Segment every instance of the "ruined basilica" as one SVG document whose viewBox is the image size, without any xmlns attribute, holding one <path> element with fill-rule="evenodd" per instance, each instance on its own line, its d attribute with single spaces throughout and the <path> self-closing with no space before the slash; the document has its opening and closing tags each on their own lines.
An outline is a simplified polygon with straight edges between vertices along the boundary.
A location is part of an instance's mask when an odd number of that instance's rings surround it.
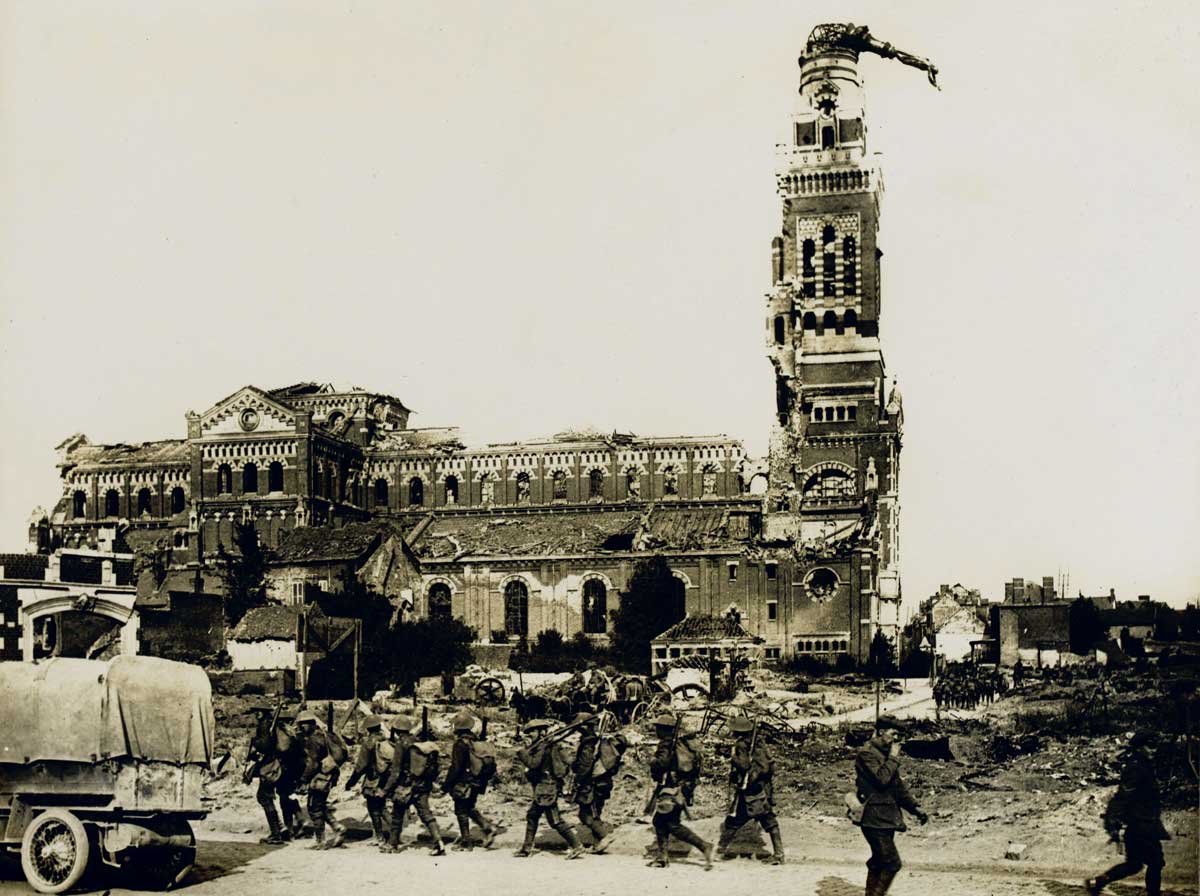
<svg viewBox="0 0 1200 896">
<path fill-rule="evenodd" d="M 252 522 L 265 546 L 297 571 L 275 601 L 304 601 L 305 586 L 334 589 L 316 541 L 383 525 L 404 543 L 404 595 L 416 615 L 450 614 L 477 628 L 481 642 L 551 629 L 601 638 L 637 561 L 654 554 L 665 557 L 676 576 L 675 616 L 719 615 L 736 606 L 743 626 L 762 642 L 767 659 L 799 654 L 864 659 L 875 630 L 895 634 L 900 599 L 898 478 L 903 416 L 899 393 L 887 385 L 880 339 L 879 172 L 869 154 L 857 50 L 816 42 L 801 59 L 800 88 L 786 143 L 779 146 L 776 181 L 783 221 L 772 245 L 765 334 L 777 402 L 766 462 L 748 459 L 739 441 L 722 436 L 660 438 L 570 431 L 545 440 L 467 447 L 453 428 L 409 428 L 410 409 L 392 395 L 307 382 L 279 389 L 242 388 L 202 413 L 187 413 L 185 437 L 134 445 L 95 445 L 79 434 L 59 445 L 63 493 L 52 512 L 34 522 L 33 536 L 41 553 L 94 550 L 102 531 L 126 520 L 125 540 L 133 551 L 166 541 L 176 567 L 197 566 L 232 543 L 235 523 Z"/>
</svg>

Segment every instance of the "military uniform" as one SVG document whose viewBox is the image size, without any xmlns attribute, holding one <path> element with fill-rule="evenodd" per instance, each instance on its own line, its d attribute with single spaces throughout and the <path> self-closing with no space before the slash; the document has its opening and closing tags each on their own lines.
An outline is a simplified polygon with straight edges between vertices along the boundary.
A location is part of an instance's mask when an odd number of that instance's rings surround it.
<svg viewBox="0 0 1200 896">
<path fill-rule="evenodd" d="M 595 851 L 603 851 L 612 828 L 602 821 L 601 816 L 604 805 L 611 796 L 613 788 L 613 782 L 628 743 L 622 734 L 605 736 L 605 751 L 615 750 L 617 755 L 616 766 L 606 769 L 601 761 L 602 739 L 597 729 L 597 717 L 581 713 L 573 723 L 585 723 L 572 765 L 574 787 L 573 800 L 578 805 L 580 822 L 591 831 L 595 839 Z"/>
<path fill-rule="evenodd" d="M 491 847 L 499 828 L 483 816 L 476 807 L 477 800 L 486 787 L 486 782 L 478 780 L 471 772 L 473 754 L 475 750 L 474 717 L 467 713 L 461 713 L 452 720 L 456 737 L 452 750 L 450 765 L 441 790 L 451 796 L 460 833 L 456 849 L 470 849 L 470 825 L 473 820 L 483 832 L 482 845 L 486 848 Z"/>
<path fill-rule="evenodd" d="M 364 726 L 367 732 L 357 748 L 352 772 L 345 782 L 345 789 L 350 791 L 359 780 L 363 781 L 362 792 L 376 843 L 382 845 L 387 842 L 390 825 L 386 811 L 386 799 L 383 784 L 394 757 L 394 747 L 384 736 L 382 730 L 382 720 L 375 716 L 368 716 Z"/>
<path fill-rule="evenodd" d="M 340 764 L 334 753 L 328 733 L 317 728 L 317 716 L 305 710 L 297 718 L 297 724 L 300 728 L 305 758 L 305 764 L 300 782 L 307 787 L 307 809 L 314 828 L 315 849 L 340 847 L 344 841 L 345 827 L 338 822 L 328 804 L 329 793 L 336 784 L 340 773 Z M 327 823 L 335 833 L 329 842 L 324 841 L 324 834 Z"/>
<path fill-rule="evenodd" d="M 865 896 L 884 896 L 902 865 L 894 840 L 894 832 L 907 830 L 901 810 L 907 810 L 925 824 L 927 817 L 908 791 L 899 774 L 899 757 L 891 755 L 890 742 L 884 735 L 885 729 L 902 730 L 901 723 L 892 716 L 884 715 L 877 722 L 878 735 L 859 749 L 856 759 L 856 792 L 863 806 L 861 830 L 871 849 L 871 856 L 867 863 L 868 873 Z"/>
<path fill-rule="evenodd" d="M 392 806 L 389 837 L 383 851 L 394 852 L 401 850 L 401 838 L 407 810 L 412 806 L 433 840 L 432 855 L 444 855 L 445 851 L 438 824 L 430 808 L 429 796 L 438 773 L 438 754 L 434 752 L 417 754 L 420 749 L 413 743 L 413 735 L 419 723 L 409 719 L 393 720 L 393 732 L 397 739 L 393 761 L 383 784 L 383 789 Z"/>
<path fill-rule="evenodd" d="M 1117 841 L 1124 826 L 1125 860 L 1098 877 L 1085 882 L 1086 889 L 1094 896 L 1110 883 L 1134 875 L 1144 867 L 1147 896 L 1158 896 L 1161 892 L 1162 871 L 1165 861 L 1161 842 L 1170 838 L 1161 820 L 1161 806 L 1154 765 L 1147 748 L 1153 743 L 1154 733 L 1140 730 L 1131 740 L 1122 769 L 1119 786 L 1105 810 L 1104 825 L 1112 840 Z"/>
<path fill-rule="evenodd" d="M 785 857 L 779 825 L 773 810 L 773 761 L 765 745 L 754 741 L 754 724 L 743 716 L 730 720 L 730 728 L 736 738 L 731 751 L 730 783 L 735 790 L 731 813 L 723 820 L 717 850 L 724 853 L 740 829 L 751 821 L 757 821 L 772 841 L 772 864 L 783 864 Z"/>
<path fill-rule="evenodd" d="M 539 745 L 535 743 L 518 754 L 527 768 L 526 777 L 532 788 L 533 800 L 526 815 L 526 829 L 523 844 L 514 855 L 525 858 L 533 853 L 535 839 L 540 820 L 544 815 L 552 828 L 560 834 L 569 846 L 567 858 L 574 859 L 582 855 L 582 848 L 571 827 L 565 823 L 558 805 L 558 799 L 561 794 L 565 777 L 569 769 L 569 762 L 560 743 Z M 539 738 L 553 724 L 545 719 L 530 721 L 524 728 L 524 734 Z"/>
<path fill-rule="evenodd" d="M 261 842 L 271 844 L 281 844 L 291 837 L 290 824 L 286 829 L 281 825 L 279 814 L 276 808 L 277 786 L 282 776 L 283 766 L 277 739 L 277 724 L 272 723 L 272 708 L 266 704 L 258 704 L 252 709 L 258 716 L 255 733 L 251 738 L 249 749 L 253 764 L 252 774 L 257 777 L 256 800 L 262 808 L 268 824 L 269 833 Z"/>
<path fill-rule="evenodd" d="M 655 857 L 650 864 L 661 867 L 667 866 L 667 847 L 671 836 L 698 849 L 703 854 L 706 869 L 711 867 L 713 844 L 706 841 L 682 823 L 682 814 L 691 803 L 700 772 L 701 763 L 699 745 L 693 736 L 676 735 L 679 721 L 667 713 L 654 721 L 660 740 L 650 764 L 651 776 L 658 785 L 655 796 L 653 823 L 656 838 Z"/>
</svg>

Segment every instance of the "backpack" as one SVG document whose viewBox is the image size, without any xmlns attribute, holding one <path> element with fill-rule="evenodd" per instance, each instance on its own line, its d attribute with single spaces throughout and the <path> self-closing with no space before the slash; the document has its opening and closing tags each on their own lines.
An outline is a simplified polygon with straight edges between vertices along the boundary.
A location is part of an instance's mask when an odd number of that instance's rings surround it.
<svg viewBox="0 0 1200 896">
<path fill-rule="evenodd" d="M 437 776 L 439 763 L 439 754 L 435 744 L 424 742 L 426 743 L 413 744 L 409 753 L 409 773 L 412 779 L 417 780 L 430 779 Z"/>
<path fill-rule="evenodd" d="M 594 754 L 594 761 L 591 773 L 593 778 L 614 774 L 620 766 L 623 756 L 623 752 L 613 738 L 603 737 L 598 741 Z"/>
<path fill-rule="evenodd" d="M 694 773 L 698 773 L 700 764 L 700 756 L 691 737 L 679 739 L 676 744 L 676 770 L 680 773 L 687 775 Z"/>
<path fill-rule="evenodd" d="M 327 743 L 329 756 L 339 765 L 347 761 L 348 757 L 348 748 L 343 738 L 336 731 L 330 730 L 327 733 Z"/>
<path fill-rule="evenodd" d="M 377 776 L 383 776 L 388 772 L 392 764 L 395 754 L 395 747 L 390 741 L 382 741 L 374 747 L 374 769 Z"/>
<path fill-rule="evenodd" d="M 560 780 L 565 779 L 571 770 L 570 763 L 565 751 L 557 744 L 554 744 L 549 749 L 550 756 L 549 767 L 550 774 L 556 779 Z"/>
<path fill-rule="evenodd" d="M 485 743 L 471 742 L 467 767 L 470 777 L 481 787 L 485 786 L 495 775 L 497 771 L 497 764 L 493 747 Z"/>
</svg>

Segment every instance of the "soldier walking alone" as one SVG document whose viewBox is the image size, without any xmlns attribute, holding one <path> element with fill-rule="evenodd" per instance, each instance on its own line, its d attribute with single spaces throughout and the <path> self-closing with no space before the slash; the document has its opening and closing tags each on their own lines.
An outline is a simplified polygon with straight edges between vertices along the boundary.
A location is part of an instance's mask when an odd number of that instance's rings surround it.
<svg viewBox="0 0 1200 896">
<path fill-rule="evenodd" d="M 766 747 L 757 737 L 756 724 L 744 717 L 734 717 L 728 724 L 735 739 L 731 752 L 730 782 L 735 792 L 727 815 L 722 824 L 718 845 L 718 853 L 725 858 L 727 849 L 739 830 L 750 821 L 757 821 L 771 839 L 772 853 L 769 863 L 775 865 L 784 864 L 785 856 L 779 825 L 773 810 L 773 761 Z"/>
<path fill-rule="evenodd" d="M 390 826 L 386 812 L 386 799 L 383 786 L 387 773 L 391 766 L 395 751 L 393 744 L 383 737 L 381 718 L 372 715 L 367 717 L 364 724 L 367 733 L 359 745 L 356 754 L 352 773 L 345 782 L 344 789 L 350 791 L 359 780 L 363 781 L 362 791 L 371 823 L 375 843 L 381 847 L 387 842 Z"/>
<path fill-rule="evenodd" d="M 339 767 L 345 758 L 341 745 L 333 740 L 328 732 L 318 729 L 318 719 L 311 711 L 305 710 L 297 716 L 297 725 L 302 740 L 306 762 L 300 782 L 307 787 L 307 809 L 314 827 L 314 840 L 313 849 L 327 849 L 341 846 L 345 836 L 345 827 L 338 822 L 328 804 L 329 793 L 339 777 Z M 326 823 L 333 829 L 333 836 L 327 843 L 324 839 Z"/>
<path fill-rule="evenodd" d="M 570 765 L 561 743 L 551 742 L 540 736 L 553 725 L 549 720 L 535 719 L 525 725 L 524 734 L 540 738 L 518 753 L 518 757 L 526 767 L 526 777 L 532 787 L 533 801 L 526 815 L 526 830 L 522 846 L 513 854 L 517 857 L 527 857 L 533 854 L 536 834 L 541 817 L 545 816 L 551 827 L 559 833 L 568 844 L 567 860 L 579 858 L 583 852 L 578 839 L 571 828 L 562 817 L 558 802 Z"/>
<path fill-rule="evenodd" d="M 453 718 L 453 727 L 456 738 L 452 749 L 450 767 L 441 789 L 452 797 L 460 834 L 458 842 L 453 846 L 457 850 L 471 850 L 470 831 L 471 820 L 476 822 L 483 834 L 481 845 L 485 848 L 491 847 L 499 830 L 497 826 L 484 817 L 476 807 L 477 798 L 483 794 L 496 771 L 496 761 L 491 751 L 486 751 L 476 740 L 474 732 L 475 717 L 466 712 L 461 712 Z"/>
<path fill-rule="evenodd" d="M 395 742 L 392 763 L 383 785 L 384 794 L 393 801 L 388 842 L 380 850 L 392 853 L 402 851 L 401 839 L 407 810 L 412 806 L 433 840 L 432 855 L 439 856 L 446 854 L 438 824 L 429 806 L 429 795 L 439 772 L 439 757 L 437 751 L 415 743 L 414 734 L 420 730 L 421 722 L 411 718 L 401 716 L 393 719 L 391 725 Z"/>
<path fill-rule="evenodd" d="M 1147 896 L 1159 896 L 1164 859 L 1162 841 L 1170 838 L 1161 820 L 1161 805 L 1154 765 L 1149 750 L 1155 738 L 1154 731 L 1142 730 L 1134 734 L 1127 747 L 1118 788 L 1105 810 L 1104 826 L 1112 842 L 1120 842 L 1120 830 L 1124 827 L 1124 842 L 1125 860 L 1097 877 L 1084 882 L 1090 896 L 1097 896 L 1110 883 L 1132 876 L 1145 867 L 1145 884 Z"/>
<path fill-rule="evenodd" d="M 651 776 L 658 785 L 652 798 L 653 824 L 656 838 L 654 858 L 647 864 L 653 867 L 666 867 L 668 863 L 667 849 L 671 835 L 702 852 L 705 870 L 711 869 L 714 846 L 682 823 L 682 814 L 692 802 L 695 787 L 700 775 L 701 755 L 693 736 L 681 735 L 679 720 L 667 712 L 654 720 L 659 743 L 650 765 Z"/>
<path fill-rule="evenodd" d="M 858 750 L 856 761 L 856 796 L 862 804 L 861 830 L 871 849 L 864 896 L 884 896 L 902 865 L 894 840 L 895 832 L 907 830 L 901 810 L 914 815 L 923 826 L 929 818 L 909 793 L 899 774 L 900 745 L 898 737 L 903 728 L 902 723 L 894 716 L 885 713 L 876 722 L 877 735 Z"/>
</svg>

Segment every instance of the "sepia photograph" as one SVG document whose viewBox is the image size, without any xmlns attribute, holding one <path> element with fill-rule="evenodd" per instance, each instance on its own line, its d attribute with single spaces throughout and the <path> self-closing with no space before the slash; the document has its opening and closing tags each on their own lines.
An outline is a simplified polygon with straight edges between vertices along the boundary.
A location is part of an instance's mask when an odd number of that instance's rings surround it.
<svg viewBox="0 0 1200 896">
<path fill-rule="evenodd" d="M 1200 11 L 1180 0 L 1046 3 L 549 0 L 0 0 L 0 640 L 0 895 L 186 893 L 190 896 L 442 894 L 605 896 L 652 891 L 773 896 L 1200 896 L 1200 308 L 1186 263 L 1200 233 Z"/>
</svg>

